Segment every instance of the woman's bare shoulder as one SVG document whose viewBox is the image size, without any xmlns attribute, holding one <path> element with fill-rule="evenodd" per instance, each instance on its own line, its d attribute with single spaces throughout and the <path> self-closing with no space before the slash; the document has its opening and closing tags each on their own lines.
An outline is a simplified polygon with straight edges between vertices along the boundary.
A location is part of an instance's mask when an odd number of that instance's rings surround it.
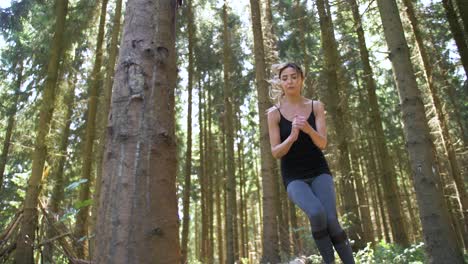
<svg viewBox="0 0 468 264">
<path fill-rule="evenodd" d="M 279 110 L 277 106 L 275 106 L 277 105 L 273 106 L 267 109 L 266 114 L 267 112 L 268 120 L 279 120 L 280 115 L 279 114 Z"/>
<path fill-rule="evenodd" d="M 319 100 L 315 100 L 313 101 L 314 105 L 314 109 L 319 113 L 321 112 L 322 114 L 324 111 L 325 106 L 324 103 Z"/>
</svg>

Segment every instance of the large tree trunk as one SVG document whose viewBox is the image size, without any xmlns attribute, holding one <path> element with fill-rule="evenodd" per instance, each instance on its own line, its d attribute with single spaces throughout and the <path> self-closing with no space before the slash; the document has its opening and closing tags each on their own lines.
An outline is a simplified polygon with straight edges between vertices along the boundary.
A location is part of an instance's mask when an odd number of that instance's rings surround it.
<svg viewBox="0 0 468 264">
<path fill-rule="evenodd" d="M 260 19 L 262 27 L 262 36 L 264 48 L 264 56 L 266 73 L 271 75 L 270 69 L 272 65 L 279 62 L 278 48 L 277 39 L 274 28 L 272 12 L 271 7 L 271 0 L 263 0 L 264 6 L 263 20 Z M 259 8 L 261 7 L 261 1 L 259 0 Z M 259 14 L 261 17 L 261 11 L 259 10 Z"/>
<path fill-rule="evenodd" d="M 258 108 L 260 127 L 260 142 L 261 164 L 261 170 L 263 197 L 263 232 L 262 241 L 263 247 L 261 263 L 278 263 L 280 260 L 279 256 L 278 239 L 276 214 L 275 199 L 274 195 L 276 186 L 275 187 L 276 177 L 274 171 L 275 160 L 272 156 L 269 140 L 267 119 L 265 113 L 270 105 L 268 98 L 268 87 L 266 71 L 265 57 L 261 24 L 260 9 L 259 1 L 254 0 L 250 0 L 252 23 L 252 27 L 254 38 L 254 50 L 255 62 L 256 80 L 258 99 Z"/>
<path fill-rule="evenodd" d="M 228 24 L 228 19 L 227 2 L 225 1 L 223 8 L 223 42 L 224 40 L 223 51 L 224 79 L 224 88 L 223 92 L 224 96 L 224 120 L 226 140 L 227 168 L 226 195 L 227 193 L 226 218 L 226 254 L 226 263 L 230 264 L 234 262 L 238 254 L 235 251 L 235 243 L 236 213 L 236 189 L 234 159 L 233 112 L 231 83 L 230 80 L 231 74 L 230 35 L 231 33 Z"/>
<path fill-rule="evenodd" d="M 108 128 L 107 141 L 104 161 L 99 214 L 97 223 L 96 246 L 94 257 L 94 263 L 181 263 L 180 255 L 176 191 L 175 183 L 177 163 L 176 158 L 174 92 L 177 74 L 176 69 L 175 28 L 176 2 L 171 0 L 148 1 L 131 0 L 127 3 L 126 18 L 119 57 L 113 89 L 111 123 Z"/>
<path fill-rule="evenodd" d="M 461 170 L 458 164 L 454 147 L 454 145 L 450 136 L 448 127 L 448 123 L 443 112 L 441 98 L 439 91 L 434 82 L 433 75 L 433 69 L 425 46 L 423 42 L 423 37 L 419 27 L 419 23 L 417 19 L 413 5 L 411 0 L 403 0 L 414 34 L 422 61 L 425 76 L 429 89 L 433 104 L 442 134 L 442 141 L 449 161 L 451 175 L 454 179 L 460 202 L 460 209 L 463 214 L 465 228 L 463 230 L 465 243 L 468 244 L 468 229 L 468 198 Z"/>
<path fill-rule="evenodd" d="M 107 9 L 107 0 L 102 0 L 99 28 L 97 38 L 95 56 L 95 60 L 91 76 L 90 86 L 88 92 L 87 118 L 85 126 L 86 128 L 85 132 L 84 147 L 82 155 L 82 173 L 81 178 L 86 181 L 81 185 L 79 197 L 79 201 L 82 202 L 89 200 L 91 197 L 91 185 L 93 180 L 92 173 L 92 168 L 94 156 L 93 154 L 94 140 L 96 133 L 96 120 L 98 100 L 98 91 L 100 86 L 102 59 L 102 46 L 104 39 L 104 34 Z M 82 259 L 87 259 L 89 255 L 88 241 L 89 233 L 88 235 L 89 206 L 85 206 L 78 211 L 74 233 L 75 237 L 83 242 L 77 243 L 77 256 Z"/>
<path fill-rule="evenodd" d="M 429 263 L 463 263 L 463 256 L 455 241 L 455 236 L 450 226 L 447 209 L 443 199 L 437 169 L 434 169 L 435 164 L 430 136 L 424 108 L 410 59 L 410 55 L 399 14 L 397 3 L 393 0 L 379 0 L 377 1 L 390 54 L 395 80 L 399 93 L 405 131 L 407 146 L 410 158 L 416 193 L 420 210 L 420 214 Z"/>
<path fill-rule="evenodd" d="M 33 156 L 32 169 L 31 176 L 29 180 L 23 208 L 24 212 L 20 227 L 16 248 L 15 263 L 27 264 L 34 263 L 33 256 L 33 244 L 35 241 L 35 233 L 37 226 L 38 217 L 37 212 L 38 201 L 41 190 L 41 181 L 47 152 L 46 139 L 49 129 L 54 107 L 56 85 L 58 77 L 58 70 L 62 52 L 63 38 L 67 13 L 68 0 L 56 0 L 56 10 L 55 31 L 50 50 L 50 56 L 48 64 L 47 77 L 45 81 L 43 96 L 42 100 Z"/>
<path fill-rule="evenodd" d="M 194 69 L 193 63 L 194 59 L 193 49 L 194 47 L 194 23 L 192 5 L 192 0 L 189 0 L 187 4 L 188 26 L 188 48 L 189 52 L 188 57 L 188 95 L 187 134 L 187 144 L 185 169 L 185 173 L 183 197 L 183 214 L 182 237 L 182 262 L 183 264 L 187 262 L 188 235 L 189 231 L 189 224 L 190 218 L 189 214 L 190 204 L 191 180 L 192 160 L 192 93 Z"/>
<path fill-rule="evenodd" d="M 8 118 L 6 131 L 1 154 L 0 157 L 0 191 L 2 190 L 3 182 L 3 178 L 8 156 L 10 147 L 11 139 L 13 132 L 14 125 L 17 111 L 19 110 L 17 105 L 19 100 L 21 85 L 23 81 L 23 62 L 19 61 L 18 67 L 16 70 L 16 64 L 13 70 L 16 72 L 15 89 L 15 93 L 13 96 L 13 101 L 11 107 L 8 112 Z"/>
<path fill-rule="evenodd" d="M 358 39 L 360 55 L 363 66 L 363 73 L 365 84 L 367 91 L 370 108 L 370 113 L 374 131 L 375 131 L 378 151 L 379 155 L 378 156 L 379 161 L 382 165 L 382 173 L 381 178 L 386 187 L 384 190 L 385 199 L 388 206 L 393 237 L 397 243 L 407 246 L 409 242 L 404 226 L 404 220 L 400 205 L 401 205 L 398 195 L 398 190 L 395 169 L 390 158 L 389 152 L 385 138 L 381 116 L 378 107 L 378 103 L 376 93 L 376 85 L 373 76 L 373 72 L 370 64 L 369 55 L 366 43 L 358 6 L 355 0 L 348 0 L 352 10 L 354 22 Z"/>
</svg>

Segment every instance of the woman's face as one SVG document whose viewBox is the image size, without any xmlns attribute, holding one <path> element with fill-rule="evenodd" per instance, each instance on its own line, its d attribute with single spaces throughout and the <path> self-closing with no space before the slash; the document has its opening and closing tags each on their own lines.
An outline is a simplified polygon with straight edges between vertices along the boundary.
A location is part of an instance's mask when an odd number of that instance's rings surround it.
<svg viewBox="0 0 468 264">
<path fill-rule="evenodd" d="M 302 79 L 301 74 L 291 67 L 286 67 L 281 73 L 280 78 L 280 82 L 285 95 L 300 95 L 301 90 L 302 86 Z"/>
</svg>

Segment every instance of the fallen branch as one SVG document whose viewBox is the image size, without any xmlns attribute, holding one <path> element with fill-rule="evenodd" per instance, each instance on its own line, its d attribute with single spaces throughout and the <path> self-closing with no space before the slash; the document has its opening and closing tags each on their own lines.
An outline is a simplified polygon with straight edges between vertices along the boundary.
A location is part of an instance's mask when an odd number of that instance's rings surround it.
<svg viewBox="0 0 468 264">
<path fill-rule="evenodd" d="M 77 257 L 74 253 L 73 247 L 67 242 L 65 238 L 67 236 L 62 236 L 58 238 L 57 239 L 59 243 L 63 249 L 66 257 L 70 260 L 71 263 L 77 263 L 73 261 L 78 258 Z M 44 207 L 41 201 L 39 201 L 39 205 L 41 210 L 43 213 L 46 220 L 52 229 L 55 234 L 59 234 L 62 233 L 70 235 L 72 233 L 70 232 L 65 232 L 58 230 L 52 218 L 44 208 Z"/>
<path fill-rule="evenodd" d="M 38 244 L 37 246 L 40 247 L 44 245 L 52 242 L 58 239 L 60 239 L 67 236 L 71 235 L 71 232 L 67 232 L 67 233 L 62 234 L 46 240 Z"/>
<path fill-rule="evenodd" d="M 17 224 L 22 216 L 23 211 L 21 210 L 19 211 L 18 211 L 13 219 L 10 223 L 9 225 L 0 236 L 0 246 L 2 242 L 8 240 L 8 238 L 11 234 L 11 231 L 14 230 L 17 225 Z"/>
</svg>

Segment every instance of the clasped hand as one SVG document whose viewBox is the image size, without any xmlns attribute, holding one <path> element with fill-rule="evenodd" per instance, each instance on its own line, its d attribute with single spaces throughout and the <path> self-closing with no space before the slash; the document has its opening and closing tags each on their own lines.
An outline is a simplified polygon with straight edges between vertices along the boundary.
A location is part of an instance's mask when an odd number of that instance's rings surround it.
<svg viewBox="0 0 468 264">
<path fill-rule="evenodd" d="M 295 115 L 292 123 L 292 127 L 290 137 L 292 137 L 293 141 L 296 141 L 298 137 L 300 131 L 303 131 L 304 133 L 308 133 L 312 128 L 305 117 L 300 115 Z"/>
</svg>

